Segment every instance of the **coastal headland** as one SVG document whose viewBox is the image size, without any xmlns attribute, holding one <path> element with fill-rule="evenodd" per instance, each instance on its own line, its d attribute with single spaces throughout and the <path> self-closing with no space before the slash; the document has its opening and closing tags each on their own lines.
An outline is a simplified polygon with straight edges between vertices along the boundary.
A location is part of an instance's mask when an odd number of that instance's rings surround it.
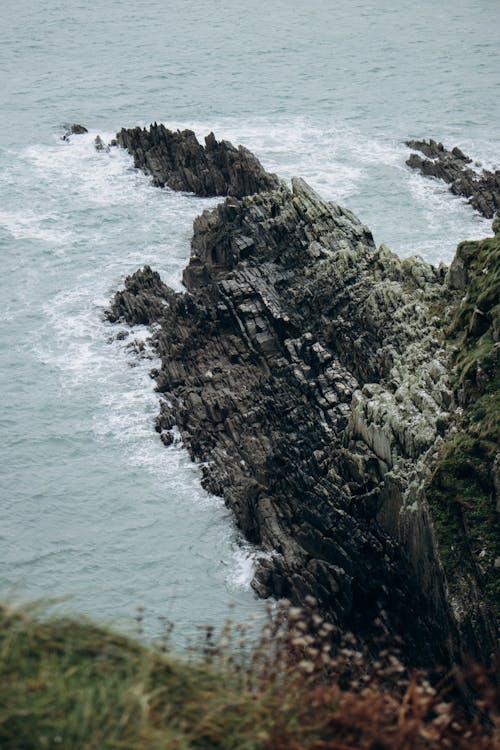
<svg viewBox="0 0 500 750">
<path fill-rule="evenodd" d="M 252 585 L 259 595 L 285 597 L 299 605 L 312 596 L 323 616 L 371 644 L 383 635 L 401 640 L 406 658 L 417 663 L 451 663 L 461 654 L 489 663 L 495 648 L 498 610 L 499 537 L 498 376 L 500 241 L 498 218 L 491 238 L 461 243 L 450 267 L 435 268 L 417 257 L 402 259 L 385 246 L 376 247 L 370 232 L 349 210 L 323 199 L 300 178 L 288 185 L 267 173 L 251 153 L 209 135 L 203 148 L 191 131 L 172 132 L 156 124 L 149 129 L 122 130 L 113 144 L 125 147 L 156 185 L 208 195 L 224 195 L 224 201 L 194 221 L 190 261 L 183 274 L 186 293 L 174 293 L 149 266 L 126 278 L 124 289 L 116 293 L 106 317 L 113 322 L 152 324 L 152 340 L 162 364 L 153 374 L 162 397 L 156 428 L 166 446 L 172 442 L 175 426 L 194 460 L 201 462 L 205 489 L 223 497 L 246 537 L 267 553 L 258 564 Z M 466 165 L 468 157 L 453 150 L 453 158 Z M 499 206 L 494 188 L 488 209 Z"/>
</svg>

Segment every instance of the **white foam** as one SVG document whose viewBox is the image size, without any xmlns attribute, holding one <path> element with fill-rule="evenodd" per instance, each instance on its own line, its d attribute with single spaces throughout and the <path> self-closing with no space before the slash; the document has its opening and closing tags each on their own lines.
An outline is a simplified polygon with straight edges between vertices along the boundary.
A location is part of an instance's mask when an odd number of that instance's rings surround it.
<svg viewBox="0 0 500 750">
<path fill-rule="evenodd" d="M 255 573 L 257 554 L 254 549 L 247 545 L 243 545 L 233 550 L 233 558 L 229 564 L 231 569 L 227 576 L 228 584 L 232 587 L 238 589 L 249 589 L 250 585 Z"/>
<path fill-rule="evenodd" d="M 408 188 L 414 202 L 414 216 L 419 218 L 425 230 L 424 235 L 425 239 L 413 241 L 411 247 L 411 254 L 420 254 L 427 261 L 436 264 L 441 261 L 450 263 L 454 255 L 457 243 L 465 239 L 480 238 L 491 234 L 491 222 L 478 214 L 468 203 L 466 199 L 452 195 L 446 185 L 436 179 L 430 179 L 412 171 L 406 177 Z M 413 230 L 418 237 L 418 226 Z"/>
<path fill-rule="evenodd" d="M 58 227 L 52 229 L 51 224 L 57 223 L 57 218 L 55 214 L 44 213 L 39 214 L 29 209 L 14 211 L 8 211 L 0 210 L 0 226 L 8 232 L 15 239 L 30 239 L 39 240 L 52 245 L 66 245 L 72 241 L 73 237 L 73 233 L 69 230 Z"/>
</svg>

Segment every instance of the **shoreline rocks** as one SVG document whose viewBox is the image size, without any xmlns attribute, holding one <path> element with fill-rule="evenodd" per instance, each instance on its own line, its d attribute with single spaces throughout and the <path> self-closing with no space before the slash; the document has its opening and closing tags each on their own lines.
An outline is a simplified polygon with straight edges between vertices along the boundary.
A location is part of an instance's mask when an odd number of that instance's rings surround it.
<svg viewBox="0 0 500 750">
<path fill-rule="evenodd" d="M 496 212 L 500 212 L 500 169 L 493 172 L 486 170 L 478 171 L 472 167 L 472 160 L 456 146 L 450 152 L 441 144 L 431 139 L 427 141 L 411 140 L 406 142 L 407 146 L 414 151 L 418 151 L 423 154 L 425 158 L 416 153 L 412 153 L 406 162 L 408 166 L 419 171 L 424 175 L 438 178 L 449 184 L 451 192 L 458 196 L 468 197 L 470 205 L 486 217 L 492 219 Z"/>
</svg>

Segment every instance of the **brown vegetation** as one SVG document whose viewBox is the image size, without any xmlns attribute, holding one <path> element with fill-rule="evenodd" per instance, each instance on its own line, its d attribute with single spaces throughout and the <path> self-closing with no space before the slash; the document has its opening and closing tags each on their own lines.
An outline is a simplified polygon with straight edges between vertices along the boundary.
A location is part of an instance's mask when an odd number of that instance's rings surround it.
<svg viewBox="0 0 500 750">
<path fill-rule="evenodd" d="M 311 609 L 304 611 L 283 602 L 264 625 L 258 643 L 248 637 L 247 627 L 227 624 L 219 635 L 211 627 L 200 629 L 200 643 L 189 655 L 175 656 L 170 649 L 170 625 L 158 647 L 147 647 L 87 623 L 68 620 L 43 620 L 1 607 L 0 612 L 0 747 L 4 750 L 27 750 L 54 747 L 103 750 L 110 748 L 180 750 L 222 748 L 229 750 L 434 750 L 438 748 L 493 750 L 500 740 L 494 677 L 477 668 L 438 679 L 422 672 L 408 674 L 393 649 L 383 649 L 376 659 L 358 646 L 351 635 L 342 636 Z M 461 687 L 465 679 L 476 692 L 474 715 L 468 717 L 461 706 Z"/>
</svg>

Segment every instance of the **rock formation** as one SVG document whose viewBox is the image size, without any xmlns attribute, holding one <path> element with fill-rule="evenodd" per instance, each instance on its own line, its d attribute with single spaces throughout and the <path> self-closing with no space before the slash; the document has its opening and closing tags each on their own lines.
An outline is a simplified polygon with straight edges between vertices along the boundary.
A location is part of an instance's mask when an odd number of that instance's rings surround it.
<svg viewBox="0 0 500 750">
<path fill-rule="evenodd" d="M 152 271 L 149 267 L 145 267 L 139 274 L 135 274 L 125 280 L 125 289 L 116 293 L 111 310 L 107 311 L 107 317 L 110 322 L 116 322 L 121 319 L 131 325 L 136 324 L 149 325 L 162 318 L 165 312 L 166 306 L 175 299 L 175 294 L 162 282 L 158 273 Z"/>
<path fill-rule="evenodd" d="M 493 218 L 496 212 L 500 212 L 500 169 L 493 172 L 486 170 L 479 172 L 471 167 L 472 160 L 468 157 L 456 146 L 450 152 L 441 144 L 431 139 L 427 141 L 410 140 L 405 143 L 410 149 L 424 153 L 425 159 L 413 152 L 406 163 L 410 167 L 418 170 L 427 176 L 432 176 L 442 180 L 450 185 L 450 189 L 454 194 L 468 198 L 471 205 L 487 218 Z"/>
<path fill-rule="evenodd" d="M 436 269 L 417 258 L 401 260 L 386 247 L 375 248 L 371 234 L 351 212 L 321 198 L 301 179 L 270 191 L 240 198 L 232 197 L 195 219 L 191 258 L 183 277 L 187 293 L 174 294 L 148 266 L 127 279 L 125 290 L 116 294 L 107 317 L 113 321 L 156 323 L 154 339 L 162 364 L 154 374 L 163 399 L 156 427 L 166 445 L 171 444 L 175 425 L 194 459 L 202 462 L 204 487 L 225 498 L 245 536 L 271 554 L 260 561 L 253 584 L 258 594 L 284 596 L 301 605 L 309 594 L 331 620 L 371 642 L 380 631 L 401 637 L 407 657 L 418 662 L 450 659 L 449 643 L 487 661 L 495 643 L 491 598 L 485 597 L 476 564 L 478 538 L 471 543 L 463 529 L 458 531 L 467 571 L 457 561 L 449 564 L 448 518 L 438 494 L 449 479 L 440 460 L 450 435 L 466 428 L 456 423 L 457 385 L 452 371 L 457 353 L 443 335 L 444 326 L 460 313 L 464 291 L 477 281 L 479 260 L 471 261 L 473 253 L 458 255 L 449 272 L 443 267 Z M 491 289 L 488 300 L 478 302 L 477 334 L 497 336 Z M 479 541 L 488 548 L 482 559 L 490 574 L 494 565 L 494 533 L 479 533 Z M 468 394 L 471 403 L 490 380 L 490 372 L 479 365 L 479 385 Z"/>
<path fill-rule="evenodd" d="M 236 148 L 228 141 L 217 142 L 212 132 L 205 139 L 205 148 L 199 143 L 193 131 L 170 131 L 161 124 L 153 123 L 149 129 L 134 128 L 121 130 L 117 135 L 115 143 L 126 149 L 134 157 L 134 166 L 151 175 L 156 186 L 163 187 L 167 186 L 175 190 L 192 192 L 201 197 L 232 195 L 238 197 L 276 188 L 278 184 L 278 178 L 274 175 L 266 172 L 256 157 L 242 145 Z"/>
</svg>

